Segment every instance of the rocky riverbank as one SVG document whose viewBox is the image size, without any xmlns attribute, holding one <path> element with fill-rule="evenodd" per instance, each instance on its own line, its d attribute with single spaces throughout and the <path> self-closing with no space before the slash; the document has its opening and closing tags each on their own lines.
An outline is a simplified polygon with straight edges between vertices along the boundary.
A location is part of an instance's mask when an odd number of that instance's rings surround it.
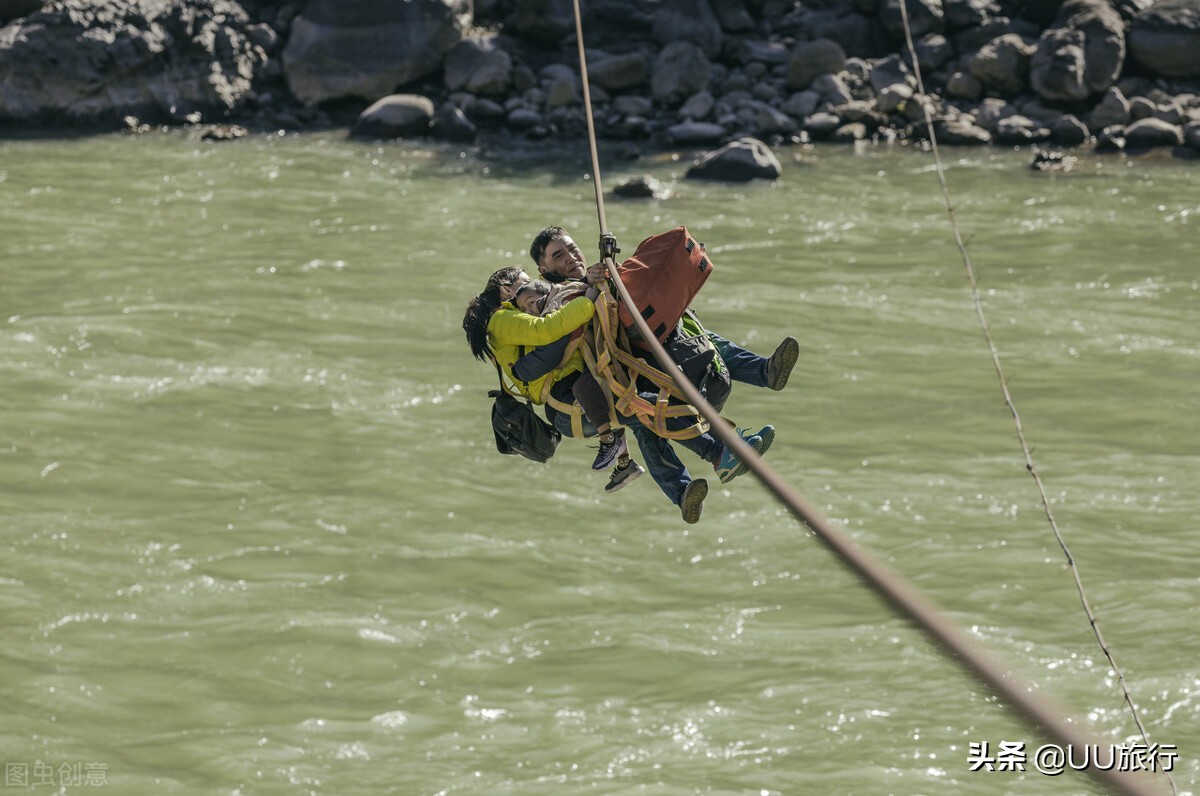
<svg viewBox="0 0 1200 796">
<path fill-rule="evenodd" d="M 920 80 L 909 55 L 899 0 L 582 0 L 590 87 L 599 137 L 633 152 L 714 148 L 749 139 L 774 144 L 814 141 L 912 141 L 927 138 L 927 111 L 940 143 L 963 145 L 1035 145 L 1114 152 L 1166 148 L 1181 158 L 1200 158 L 1200 1 L 1188 0 L 906 0 Z M 209 124 L 211 137 L 236 136 L 240 130 L 302 130 L 343 124 L 364 137 L 432 137 L 460 143 L 579 141 L 586 130 L 571 2 L 560 0 L 282 0 L 0 0 L 0 122 L 5 130 L 138 127 L 144 124 Z"/>
</svg>

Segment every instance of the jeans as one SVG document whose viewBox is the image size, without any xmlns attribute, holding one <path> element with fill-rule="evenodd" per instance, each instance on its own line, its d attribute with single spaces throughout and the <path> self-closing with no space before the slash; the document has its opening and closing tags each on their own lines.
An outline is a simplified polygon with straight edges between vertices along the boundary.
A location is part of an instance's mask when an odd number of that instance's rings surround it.
<svg viewBox="0 0 1200 796">
<path fill-rule="evenodd" d="M 713 332 L 706 330 L 707 334 L 714 344 L 719 354 L 724 361 L 729 371 L 731 380 L 740 382 L 759 387 L 767 387 L 768 358 L 760 356 L 741 347 Z"/>
<path fill-rule="evenodd" d="M 686 467 L 678 457 L 669 440 L 660 437 L 650 429 L 645 427 L 636 416 L 621 416 L 621 423 L 631 430 L 637 442 L 648 471 L 665 495 L 677 506 L 681 502 L 684 490 L 692 479 Z M 724 452 L 724 444 L 706 431 L 699 436 L 677 442 L 707 462 L 716 463 Z M 547 418 L 563 436 L 573 436 L 570 416 L 547 406 L 546 411 Z M 667 423 L 669 430 L 678 430 L 690 424 L 689 417 L 670 418 Z M 584 438 L 597 435 L 595 426 L 584 416 L 582 428 Z M 657 398 L 657 394 L 642 391 L 641 397 L 653 403 Z"/>
</svg>

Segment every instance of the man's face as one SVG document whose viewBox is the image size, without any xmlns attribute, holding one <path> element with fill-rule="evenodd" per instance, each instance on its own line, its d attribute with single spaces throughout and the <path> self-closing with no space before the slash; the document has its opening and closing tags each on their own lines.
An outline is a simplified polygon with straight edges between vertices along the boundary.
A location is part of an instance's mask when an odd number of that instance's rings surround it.
<svg viewBox="0 0 1200 796">
<path fill-rule="evenodd" d="M 566 234 L 548 243 L 538 264 L 540 272 L 544 274 L 554 274 L 570 280 L 582 280 L 585 275 L 586 265 L 582 252 L 572 238 Z"/>
<path fill-rule="evenodd" d="M 509 284 L 500 286 L 500 297 L 502 301 L 511 301 L 516 293 L 523 285 L 531 280 L 527 273 L 522 270 L 513 282 Z"/>
</svg>

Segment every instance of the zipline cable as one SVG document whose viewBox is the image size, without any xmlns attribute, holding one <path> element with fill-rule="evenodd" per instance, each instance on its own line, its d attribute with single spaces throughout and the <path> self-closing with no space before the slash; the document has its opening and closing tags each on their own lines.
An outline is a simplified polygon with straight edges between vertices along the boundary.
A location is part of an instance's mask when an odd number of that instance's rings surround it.
<svg viewBox="0 0 1200 796">
<path fill-rule="evenodd" d="M 1042 731 L 1062 747 L 1080 749 L 1100 749 L 1100 742 L 1068 722 L 1062 710 L 981 649 L 928 598 L 857 545 L 842 530 L 824 518 L 746 443 L 689 381 L 672 368 L 672 375 L 689 402 L 710 421 L 712 432 L 744 462 L 766 488 L 887 603 L 925 632 L 928 636 Z M 671 360 L 641 315 L 620 278 L 612 248 L 606 249 L 605 240 L 611 238 L 606 224 L 596 140 L 590 97 L 579 0 L 573 0 L 578 49 L 601 237 L 602 260 L 642 336 L 660 362 Z M 1126 796 L 1156 796 L 1155 782 L 1142 771 L 1121 771 L 1090 766 L 1086 770 L 1095 780 Z"/>
<path fill-rule="evenodd" d="M 998 378 L 1005 403 L 1013 417 L 1016 433 L 1024 456 L 1026 469 L 1035 482 L 1045 514 L 1053 534 L 1065 556 L 1067 565 L 1072 574 L 1081 603 L 1099 646 L 1117 677 L 1117 681 L 1135 724 L 1148 748 L 1153 749 L 1149 736 L 1133 700 L 1126 680 L 1100 630 L 1099 622 L 1085 590 L 1079 570 L 1055 519 L 1045 487 L 1034 462 L 1021 420 L 1008 386 L 1008 381 L 1002 366 L 998 349 L 991 334 L 973 267 L 957 222 L 937 143 L 937 138 L 914 44 L 905 0 L 900 0 L 899 4 L 905 36 L 937 174 L 955 242 L 960 253 L 968 280 L 977 317 Z M 1164 768 L 1163 772 L 1169 781 L 1172 793 L 1178 796 L 1178 788 L 1170 771 Z"/>
</svg>

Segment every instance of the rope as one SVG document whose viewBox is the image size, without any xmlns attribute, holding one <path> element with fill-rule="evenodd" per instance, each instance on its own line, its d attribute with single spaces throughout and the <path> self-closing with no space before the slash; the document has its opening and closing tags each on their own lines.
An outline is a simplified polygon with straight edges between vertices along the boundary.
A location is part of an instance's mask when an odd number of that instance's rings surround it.
<svg viewBox="0 0 1200 796">
<path fill-rule="evenodd" d="M 963 261 L 977 317 L 998 378 L 1005 403 L 1013 418 L 1018 439 L 1024 456 L 1026 468 L 1035 482 L 1047 520 L 1055 538 L 1065 556 L 1067 565 L 1072 574 L 1081 603 L 1099 646 L 1117 677 L 1117 681 L 1133 719 L 1147 747 L 1153 749 L 1149 736 L 1133 700 L 1125 678 L 1101 632 L 1098 620 L 1086 592 L 1076 563 L 1056 522 L 1044 484 L 1035 465 L 1030 447 L 1026 439 L 1022 423 L 1008 386 L 1008 381 L 1001 364 L 999 352 L 990 331 L 973 267 L 957 222 L 938 147 L 936 135 L 924 87 L 919 63 L 915 51 L 906 5 L 903 1 L 899 3 L 906 41 L 910 55 L 936 169 L 954 239 Z M 1173 794 L 1178 795 L 1178 788 L 1170 772 L 1164 769 Z"/>
</svg>

